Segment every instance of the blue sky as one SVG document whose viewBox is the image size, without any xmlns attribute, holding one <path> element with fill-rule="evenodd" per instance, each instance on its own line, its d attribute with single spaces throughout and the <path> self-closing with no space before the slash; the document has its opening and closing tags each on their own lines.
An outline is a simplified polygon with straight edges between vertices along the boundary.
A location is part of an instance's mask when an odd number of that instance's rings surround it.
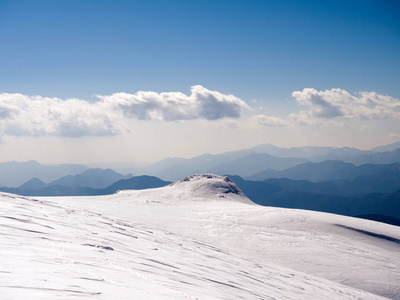
<svg viewBox="0 0 400 300">
<path fill-rule="evenodd" d="M 1 147 L 5 155 L 20 143 L 45 144 L 49 147 L 65 149 L 71 142 L 82 151 L 88 147 L 98 148 L 96 143 L 119 143 L 122 138 L 129 140 L 127 132 L 143 132 L 134 138 L 142 141 L 144 149 L 164 147 L 164 153 L 153 151 L 149 157 L 136 153 L 135 158 L 153 160 L 168 156 L 189 156 L 209 152 L 219 152 L 269 142 L 286 146 L 308 144 L 368 147 L 400 139 L 398 116 L 387 111 L 399 112 L 397 102 L 400 96 L 400 5 L 397 1 L 5 1 L 0 1 L 0 93 L 19 94 L 64 100 L 76 98 L 92 103 L 100 101 L 95 95 L 108 96 L 118 93 L 134 94 L 139 91 L 178 92 L 191 96 L 191 86 L 201 85 L 208 90 L 235 96 L 250 107 L 246 108 L 240 104 L 241 116 L 224 113 L 216 120 L 205 114 L 191 112 L 180 119 L 155 110 L 158 119 L 149 115 L 141 119 L 137 113 L 123 124 L 130 130 L 80 135 L 80 128 L 74 130 L 78 134 L 63 134 L 64 130 L 40 130 L 33 128 L 15 129 L 16 124 L 2 123 L 3 140 Z M 374 100 L 374 112 L 362 113 L 347 100 L 337 100 L 339 93 L 321 93 L 332 89 L 340 89 L 346 91 L 361 102 L 366 101 L 358 92 L 374 92 L 378 95 L 391 97 L 382 109 L 382 100 Z M 302 100 L 291 95 L 306 88 L 314 89 L 313 95 L 334 106 L 340 101 L 340 115 L 326 115 L 326 106 L 315 107 L 315 102 Z M 170 127 L 169 142 L 150 142 L 148 136 L 162 140 L 160 127 Z M 189 148 L 183 141 L 195 131 L 199 137 L 198 145 Z M 21 160 L 30 158 L 44 160 L 41 156 L 23 153 L 4 156 Z M 59 158 L 53 156 L 53 160 L 79 161 L 84 159 L 77 154 L 66 158 L 65 153 Z M 235 143 L 225 142 L 222 137 L 230 135 L 244 137 Z M 99 160 L 115 160 L 110 151 L 95 158 Z M 269 128 L 255 128 L 246 121 L 252 119 Z M 5 116 L 16 109 L 8 106 L 11 100 L 7 100 Z M 376 119 L 388 121 L 385 126 L 374 124 Z M 213 144 L 208 144 L 210 130 L 215 135 Z M 129 154 L 120 154 L 118 158 L 133 160 Z M 343 135 L 348 128 L 352 129 L 352 136 Z M 283 133 L 289 138 L 285 142 L 279 138 Z M 333 120 L 337 126 L 343 129 L 332 129 Z M 47 152 L 39 147 L 37 153 Z M 363 124 L 362 118 L 370 120 Z"/>
</svg>

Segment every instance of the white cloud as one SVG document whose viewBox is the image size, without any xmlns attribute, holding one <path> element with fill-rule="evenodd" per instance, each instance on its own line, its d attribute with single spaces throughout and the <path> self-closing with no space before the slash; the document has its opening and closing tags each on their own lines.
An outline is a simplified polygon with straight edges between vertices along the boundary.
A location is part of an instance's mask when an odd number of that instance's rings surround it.
<svg viewBox="0 0 400 300">
<path fill-rule="evenodd" d="M 299 104 L 308 107 L 308 110 L 303 110 L 296 114 L 291 114 L 290 119 L 298 123 L 309 125 L 320 124 L 341 126 L 345 124 L 344 120 L 353 118 L 368 119 L 400 119 L 400 100 L 389 96 L 378 94 L 374 92 L 361 92 L 356 95 L 352 95 L 343 89 L 333 89 L 324 91 L 320 91 L 310 88 L 306 88 L 301 91 L 296 91 L 291 94 Z"/>
<path fill-rule="evenodd" d="M 236 118 L 240 117 L 242 109 L 249 109 L 246 103 L 240 99 L 232 95 L 223 94 L 216 91 L 211 91 L 199 85 L 191 86 L 191 95 L 189 96 L 179 92 L 166 92 L 162 93 L 148 92 L 137 92 L 136 94 L 116 93 L 109 96 L 96 96 L 104 102 L 104 105 L 113 109 L 113 110 L 122 112 L 125 117 L 131 118 L 137 118 L 141 120 L 163 120 L 167 121 L 199 119 L 215 120 L 225 118 Z"/>
<path fill-rule="evenodd" d="M 28 96 L 20 94 L 10 94 L 6 93 L 0 94 L 0 133 L 8 135 L 21 136 L 41 136 L 50 135 L 75 137 L 88 136 L 100 136 L 115 135 L 127 131 L 126 119 L 133 118 L 143 120 L 158 120 L 171 121 L 197 119 L 215 120 L 225 118 L 238 118 L 243 109 L 249 109 L 245 102 L 232 95 L 226 95 L 215 91 L 211 91 L 201 86 L 192 86 L 190 96 L 177 92 L 160 93 L 139 91 L 135 94 L 117 93 L 107 96 L 97 96 L 99 101 L 92 103 L 84 100 L 76 99 L 60 100 L 62 99 L 37 96 Z"/>
<path fill-rule="evenodd" d="M 3 133 L 9 135 L 22 136 L 29 135 L 33 136 L 52 135 L 56 135 L 76 137 L 87 135 L 112 135 L 120 133 L 122 129 L 119 124 L 114 121 L 110 113 L 104 110 L 97 104 L 93 104 L 83 100 L 75 99 L 69 99 L 64 101 L 57 98 L 52 98 L 37 96 L 28 96 L 20 94 L 10 94 L 4 93 L 0 95 L 0 128 Z"/>
<path fill-rule="evenodd" d="M 286 126 L 288 125 L 288 121 L 285 120 L 278 117 L 269 116 L 263 115 L 258 115 L 253 117 L 257 122 L 259 124 L 263 126 L 271 127 Z"/>
</svg>

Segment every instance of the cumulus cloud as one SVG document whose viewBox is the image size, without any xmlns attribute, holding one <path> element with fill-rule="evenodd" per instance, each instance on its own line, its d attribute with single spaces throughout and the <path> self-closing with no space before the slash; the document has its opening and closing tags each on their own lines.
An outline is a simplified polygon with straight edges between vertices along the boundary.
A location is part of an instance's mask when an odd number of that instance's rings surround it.
<svg viewBox="0 0 400 300">
<path fill-rule="evenodd" d="M 263 115 L 258 115 L 253 118 L 257 121 L 257 123 L 263 126 L 272 127 L 287 126 L 288 124 L 289 123 L 285 120 L 278 117 L 269 116 Z"/>
<path fill-rule="evenodd" d="M 86 101 L 77 99 L 69 99 L 64 101 L 57 98 L 52 98 L 37 96 L 28 96 L 20 94 L 12 94 L 2 93 L 0 96 L 0 129 L 4 134 L 22 136 L 29 135 L 33 136 L 50 135 L 56 135 L 76 137 L 87 135 L 111 135 L 120 133 L 121 129 L 112 119 L 109 113 L 96 104 L 92 104 Z"/>
<path fill-rule="evenodd" d="M 115 135 L 127 131 L 126 119 L 133 118 L 143 120 L 158 120 L 171 121 L 197 119 L 215 120 L 225 118 L 238 118 L 242 110 L 248 108 L 245 102 L 235 96 L 223 94 L 216 91 L 211 91 L 201 86 L 192 86 L 190 97 L 178 92 L 160 93 L 139 91 L 135 94 L 117 93 L 107 96 L 97 96 L 99 101 L 93 102 L 77 99 L 62 100 L 57 98 L 52 98 L 37 96 L 28 96 L 21 94 L 10 94 L 6 93 L 0 94 L 0 130 L 2 134 L 21 136 L 34 136 L 53 135 L 74 137 Z"/>
<path fill-rule="evenodd" d="M 291 94 L 296 100 L 300 104 L 307 107 L 306 111 L 302 109 L 299 113 L 290 115 L 290 119 L 298 123 L 309 125 L 320 124 L 342 126 L 347 123 L 343 120 L 354 118 L 369 119 L 400 119 L 400 100 L 386 95 L 381 95 L 374 92 L 361 92 L 356 95 L 352 95 L 348 92 L 342 89 L 333 89 L 324 91 L 320 91 L 310 88 L 306 88 L 301 91 L 296 91 Z"/>
<path fill-rule="evenodd" d="M 135 94 L 120 93 L 116 93 L 109 96 L 96 96 L 103 101 L 105 105 L 116 111 L 122 112 L 125 117 L 130 117 L 137 118 L 141 120 L 163 120 L 167 121 L 199 119 L 215 120 L 225 118 L 236 118 L 240 117 L 241 111 L 249 108 L 245 102 L 235 96 L 223 94 L 216 91 L 211 91 L 199 85 L 191 86 L 191 95 L 189 96 L 179 92 L 166 92 L 162 93 L 148 92 L 139 92 Z"/>
</svg>

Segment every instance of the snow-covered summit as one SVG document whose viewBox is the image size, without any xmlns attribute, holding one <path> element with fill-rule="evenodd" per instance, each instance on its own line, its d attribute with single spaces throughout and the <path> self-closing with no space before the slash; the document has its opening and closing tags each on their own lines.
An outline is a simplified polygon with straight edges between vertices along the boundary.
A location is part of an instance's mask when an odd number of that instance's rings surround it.
<svg viewBox="0 0 400 300">
<path fill-rule="evenodd" d="M 237 195 L 242 197 L 246 197 L 240 189 L 231 179 L 226 176 L 221 176 L 210 174 L 194 174 L 196 175 L 189 176 L 175 183 L 171 184 L 171 186 L 179 187 L 185 189 L 190 189 L 194 193 L 198 192 L 207 193 L 216 193 L 219 197 L 223 194 L 230 194 Z"/>
<path fill-rule="evenodd" d="M 126 190 L 117 192 L 120 196 L 146 196 L 146 199 L 152 199 L 152 202 L 160 202 L 164 203 L 169 202 L 193 202 L 224 201 L 245 203 L 250 204 L 254 204 L 241 190 L 233 181 L 226 176 L 221 176 L 210 174 L 196 174 L 188 177 L 171 184 L 165 187 L 140 191 Z"/>
</svg>

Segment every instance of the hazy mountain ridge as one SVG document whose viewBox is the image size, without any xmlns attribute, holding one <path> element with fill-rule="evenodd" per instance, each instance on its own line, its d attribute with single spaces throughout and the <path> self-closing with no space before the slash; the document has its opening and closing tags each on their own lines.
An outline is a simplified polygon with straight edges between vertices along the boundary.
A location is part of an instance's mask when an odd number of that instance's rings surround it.
<svg viewBox="0 0 400 300">
<path fill-rule="evenodd" d="M 400 150 L 380 152 L 363 151 L 352 148 L 311 147 L 289 148 L 282 148 L 267 144 L 257 146 L 253 148 L 229 152 L 217 155 L 206 154 L 190 159 L 177 158 L 163 160 L 147 168 L 174 178 L 184 174 L 207 173 L 211 168 L 217 175 L 236 174 L 231 177 L 250 199 L 257 203 L 264 205 L 307 209 L 349 215 L 369 214 L 374 215 L 381 214 L 393 217 L 400 218 L 398 214 L 390 211 L 398 211 L 397 203 L 400 196 L 397 192 L 400 188 L 400 163 L 384 164 L 370 164 L 356 165 L 337 160 L 330 160 L 319 162 L 304 162 L 306 157 L 338 156 L 364 159 L 374 157 L 396 158 Z M 112 194 L 119 190 L 130 189 L 144 189 L 161 187 L 172 183 L 153 176 L 144 175 L 140 176 L 122 175 L 110 169 L 86 169 L 82 173 L 74 175 L 68 175 L 46 183 L 36 177 L 29 180 L 17 188 L 2 187 L 2 191 L 31 196 L 56 196 L 101 195 Z M 282 170 L 275 170 L 268 169 L 244 179 L 237 175 L 250 173 L 255 170 L 263 170 L 266 163 Z M 266 151 L 283 156 L 298 154 L 304 158 L 284 158 L 265 153 Z M 18 165 L 22 167 L 27 165 L 42 166 L 36 162 L 18 163 L 13 162 L 7 165 Z M 379 203 L 372 199 L 380 199 L 385 209 L 378 209 Z M 396 145 L 395 144 L 380 148 L 385 150 Z M 354 208 L 357 206 L 365 207 L 364 210 Z M 282 169 L 289 165 L 296 165 L 289 168 Z M 266 177 L 273 177 L 261 182 Z M 58 165 L 50 168 L 59 168 Z"/>
<path fill-rule="evenodd" d="M 400 141 L 397 142 L 385 145 L 375 147 L 371 149 L 371 151 L 384 152 L 389 151 L 393 151 L 400 148 Z"/>
<path fill-rule="evenodd" d="M 234 176 L 228 175 L 243 191 L 251 200 L 260 205 L 267 206 L 290 208 L 303 209 L 332 213 L 349 216 L 353 216 L 371 214 L 378 214 L 400 219 L 400 180 L 395 181 L 399 187 L 393 191 L 381 193 L 371 191 L 371 188 L 366 187 L 366 192 L 360 195 L 348 196 L 341 196 L 338 188 L 332 182 L 324 182 L 314 183 L 307 181 L 298 181 L 286 179 L 272 179 L 264 181 L 248 181 L 238 176 Z M 337 193 L 329 193 L 333 190 Z M 380 184 L 378 181 L 377 185 L 379 188 Z M 374 178 L 381 178 L 379 175 Z M 334 190 L 335 186 L 338 190 Z"/>
<path fill-rule="evenodd" d="M 170 184 L 171 182 L 164 181 L 156 177 L 143 175 L 144 176 L 134 176 L 127 179 L 122 179 L 115 182 L 104 188 L 95 188 L 82 186 L 78 185 L 68 186 L 57 184 L 46 184 L 36 179 L 32 179 L 18 188 L 12 188 L 4 187 L 0 188 L 1 191 L 26 196 L 76 196 L 103 195 L 112 194 L 123 189 L 138 189 L 136 190 L 160 187 Z M 38 183 L 38 187 L 34 185 Z"/>
<path fill-rule="evenodd" d="M 110 169 L 103 169 L 98 168 L 94 169 L 89 169 L 79 174 L 73 176 L 69 175 L 53 181 L 47 184 L 49 186 L 53 185 L 57 185 L 69 187 L 89 187 L 95 189 L 99 189 L 107 187 L 113 183 L 119 180 L 131 178 L 132 176 L 131 174 L 125 175 L 120 174 Z"/>
<path fill-rule="evenodd" d="M 283 170 L 287 168 L 302 164 L 308 161 L 314 163 L 323 162 L 328 160 L 335 161 L 340 161 L 353 164 L 357 166 L 365 164 L 390 164 L 400 162 L 400 149 L 381 152 L 370 150 L 359 150 L 355 148 L 343 147 L 344 148 L 326 147 L 301 147 L 287 148 L 274 146 L 270 144 L 256 146 L 252 148 L 218 154 L 217 155 L 207 154 L 188 159 L 178 158 L 168 158 L 156 163 L 143 168 L 138 168 L 132 172 L 136 175 L 146 174 L 156 176 L 165 180 L 175 181 L 195 173 L 234 174 L 245 177 L 250 176 L 268 169 L 272 169 L 276 171 Z M 383 150 L 387 149 L 382 145 Z"/>
<path fill-rule="evenodd" d="M 119 180 L 131 178 L 132 176 L 131 174 L 127 175 L 123 175 L 116 172 L 110 169 L 101 169 L 97 168 L 95 169 L 88 169 L 81 173 L 76 175 L 68 175 L 52 181 L 47 183 L 45 183 L 36 177 L 26 182 L 22 185 L 18 187 L 18 189 L 25 190 L 36 190 L 45 188 L 53 186 L 61 186 L 73 188 L 83 188 L 102 189 L 107 187 Z"/>
<path fill-rule="evenodd" d="M 175 181 L 187 176 L 198 173 L 213 173 L 221 175 L 228 173 L 246 177 L 253 175 L 267 169 L 282 170 L 307 162 L 320 162 L 328 160 L 338 160 L 356 165 L 369 164 L 388 164 L 400 162 L 400 149 L 392 150 L 398 143 L 378 147 L 373 149 L 391 150 L 390 151 L 379 152 L 374 150 L 361 150 L 345 147 L 341 148 L 329 147 L 299 147 L 287 148 L 274 146 L 270 144 L 259 145 L 252 148 L 218 154 L 205 154 L 188 159 L 180 158 L 170 158 L 145 166 L 141 163 L 109 163 L 89 164 L 93 166 L 108 166 L 113 165 L 124 170 L 124 174 L 131 173 L 136 176 L 141 175 L 149 175 L 158 177 L 164 180 Z M 44 165 L 35 161 L 21 162 L 10 162 L 0 163 L 0 186 L 17 187 L 34 178 L 47 183 L 69 175 L 75 176 L 90 168 L 85 165 L 68 164 L 54 165 Z"/>
<path fill-rule="evenodd" d="M 0 163 L 0 185 L 3 186 L 14 187 L 19 186 L 29 180 L 35 177 L 44 182 L 47 182 L 58 179 L 58 178 L 69 175 L 75 175 L 84 171 L 89 168 L 85 165 L 73 164 L 62 164 L 53 166 L 49 165 L 43 165 L 36 161 L 19 162 L 13 161 L 8 162 Z"/>
<path fill-rule="evenodd" d="M 49 185 L 45 183 L 36 177 L 34 177 L 20 186 L 19 185 L 18 189 L 23 190 L 35 190 L 44 188 L 48 186 Z M 70 176 L 72 175 L 67 175 Z"/>
<path fill-rule="evenodd" d="M 262 170 L 264 169 L 264 166 L 268 166 L 273 169 L 280 170 L 292 167 L 305 162 L 306 160 L 302 158 L 281 158 L 273 156 L 269 154 L 263 153 L 252 153 L 228 163 L 220 164 L 212 168 L 210 172 L 217 174 L 238 174 L 242 176 L 247 176 L 255 173 L 251 172 Z"/>
<path fill-rule="evenodd" d="M 296 180 L 306 180 L 315 182 L 351 179 L 360 176 L 364 176 L 373 175 L 391 169 L 400 163 L 386 164 L 364 164 L 359 166 L 341 161 L 335 160 L 337 161 L 326 160 L 326 161 L 314 163 L 312 162 L 303 163 L 284 170 L 279 170 L 267 169 L 261 172 L 251 176 L 247 176 L 246 179 L 251 180 L 263 180 L 271 178 L 286 178 Z"/>
<path fill-rule="evenodd" d="M 279 169 L 283 169 L 289 167 L 305 162 L 306 160 L 302 158 L 280 158 L 264 153 L 253 153 L 247 150 L 231 152 L 216 155 L 206 154 L 190 159 L 174 158 L 170 159 L 166 159 L 150 166 L 134 171 L 143 174 L 153 175 L 163 179 L 175 181 L 190 175 L 200 173 L 210 173 L 222 175 L 228 173 L 233 173 L 251 175 L 263 169 L 263 166 L 268 166 Z"/>
<path fill-rule="evenodd" d="M 347 158 L 343 159 L 343 161 L 352 163 L 356 165 L 368 164 L 388 164 L 400 162 L 400 148 L 390 151 L 380 152 L 358 156 L 351 158 Z"/>
<path fill-rule="evenodd" d="M 391 193 L 400 190 L 400 163 L 395 164 L 385 165 L 363 165 L 361 169 L 362 171 L 368 169 L 367 175 L 363 175 L 351 177 L 355 175 L 350 173 L 342 175 L 345 177 L 350 176 L 350 179 L 334 180 L 328 180 L 315 182 L 304 180 L 299 180 L 287 178 L 273 178 L 265 179 L 264 181 L 274 185 L 276 185 L 287 191 L 301 191 L 313 193 L 327 194 L 343 196 L 355 196 L 373 193 Z"/>
<path fill-rule="evenodd" d="M 337 159 L 362 155 L 371 154 L 376 151 L 370 150 L 360 150 L 355 148 L 345 147 L 338 148 L 336 147 L 307 146 L 301 147 L 292 147 L 288 148 L 275 146 L 271 144 L 266 144 L 262 145 L 259 145 L 247 150 L 257 153 L 266 153 L 275 156 L 283 158 L 295 157 L 302 158 L 306 159 L 310 161 L 317 162 L 327 160 L 333 160 Z"/>
<path fill-rule="evenodd" d="M 325 212 L 348 216 L 369 215 L 375 215 L 388 216 L 393 218 L 400 219 L 400 190 L 393 193 L 373 193 L 355 197 L 345 197 L 333 195 L 310 193 L 298 191 L 281 191 L 258 200 L 252 200 L 258 204 L 266 206 L 301 209 Z"/>
</svg>

